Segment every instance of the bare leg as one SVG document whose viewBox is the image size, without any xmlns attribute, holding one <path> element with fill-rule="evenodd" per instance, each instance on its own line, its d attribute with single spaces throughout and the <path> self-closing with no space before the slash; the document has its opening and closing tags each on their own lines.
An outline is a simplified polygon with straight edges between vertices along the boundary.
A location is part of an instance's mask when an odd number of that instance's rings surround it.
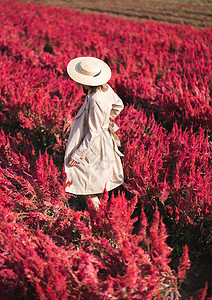
<svg viewBox="0 0 212 300">
<path fill-rule="evenodd" d="M 102 193 L 98 194 L 86 195 L 84 197 L 86 201 L 90 198 L 92 201 L 95 209 L 98 210 L 99 208 L 100 202 L 100 198 L 102 198 Z"/>
</svg>

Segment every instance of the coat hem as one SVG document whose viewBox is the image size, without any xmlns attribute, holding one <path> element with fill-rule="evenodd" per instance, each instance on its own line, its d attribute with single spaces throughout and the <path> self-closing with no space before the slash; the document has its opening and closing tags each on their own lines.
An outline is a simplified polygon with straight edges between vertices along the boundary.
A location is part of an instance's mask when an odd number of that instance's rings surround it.
<svg viewBox="0 0 212 300">
<path fill-rule="evenodd" d="M 87 195 L 103 193 L 104 189 L 102 190 L 87 190 L 83 192 L 81 190 L 77 189 L 73 189 L 70 187 L 66 187 L 65 192 L 70 193 L 76 195 Z M 115 184 L 110 184 L 110 187 L 105 189 L 108 191 L 110 191 L 123 184 L 125 182 L 123 181 L 120 182 Z"/>
</svg>

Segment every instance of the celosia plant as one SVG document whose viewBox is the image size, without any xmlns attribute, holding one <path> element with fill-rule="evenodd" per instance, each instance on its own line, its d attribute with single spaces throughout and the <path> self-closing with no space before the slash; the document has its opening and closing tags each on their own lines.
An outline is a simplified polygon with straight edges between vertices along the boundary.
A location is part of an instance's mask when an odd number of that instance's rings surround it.
<svg viewBox="0 0 212 300">
<path fill-rule="evenodd" d="M 172 224 L 172 231 L 174 233 L 179 228 L 190 230 L 191 236 L 195 236 L 195 240 L 191 240 L 191 245 L 195 246 L 205 247 L 209 244 L 210 238 L 212 215 L 212 192 L 211 179 L 212 173 L 211 162 L 212 144 L 205 136 L 204 130 L 200 129 L 195 133 L 191 130 L 182 132 L 176 124 L 170 133 L 166 133 L 161 126 L 157 125 L 153 117 L 148 119 L 142 111 L 138 111 L 130 106 L 122 115 L 120 122 L 123 151 L 124 153 L 125 187 L 133 193 L 137 194 L 142 205 L 154 206 L 155 201 L 160 205 L 160 209 L 168 221 L 168 225 Z"/>
<path fill-rule="evenodd" d="M 1 1 L 0 7 L 0 125 L 2 129 L 0 139 L 0 179 L 1 231 L 0 286 L 3 299 L 31 298 L 48 299 L 150 299 L 154 297 L 175 299 L 179 298 L 179 286 L 186 276 L 186 270 L 189 266 L 188 251 L 186 246 L 176 274 L 170 267 L 171 250 L 166 240 L 169 234 L 169 245 L 175 246 L 177 234 L 187 232 L 186 243 L 206 249 L 210 241 L 212 203 L 211 170 L 211 130 L 212 126 L 211 95 L 212 86 L 211 67 L 211 29 L 194 28 L 183 25 L 174 25 L 151 22 L 140 23 L 106 16 L 88 15 L 62 8 L 35 5 L 11 1 Z M 124 101 L 125 107 L 117 122 L 120 126 L 119 134 L 124 154 L 123 162 L 125 177 L 125 189 L 136 195 L 129 201 L 121 194 L 108 200 L 106 193 L 98 215 L 90 204 L 83 214 L 68 207 L 69 195 L 65 194 L 65 176 L 62 172 L 64 151 L 73 118 L 84 100 L 84 96 L 69 79 L 66 70 L 67 61 L 78 56 L 94 56 L 102 59 L 110 65 L 113 74 L 110 84 Z M 167 235 L 164 222 L 169 230 Z M 200 297 L 205 295 L 206 287 Z M 131 220 L 132 213 L 136 218 Z"/>
<path fill-rule="evenodd" d="M 0 203 L 2 212 L 0 225 L 1 235 L 1 264 L 0 279 L 3 298 L 17 299 L 17 297 L 37 297 L 41 299 L 66 299 L 70 296 L 74 299 L 108 299 L 112 297 L 116 299 L 129 297 L 134 298 L 151 299 L 155 296 L 167 297 L 173 293 L 178 300 L 179 293 L 178 279 L 180 284 L 185 275 L 185 271 L 189 266 L 189 260 L 185 253 L 179 267 L 178 277 L 169 266 L 171 249 L 166 243 L 167 233 L 157 208 L 150 225 L 143 211 L 141 215 L 138 235 L 132 234 L 134 221 L 131 217 L 137 201 L 133 199 L 129 202 L 122 194 L 109 200 L 106 191 L 98 214 L 90 203 L 86 212 L 76 212 L 67 207 L 67 201 L 64 191 L 64 187 L 58 176 L 58 171 L 46 154 L 40 156 L 34 166 L 30 166 L 25 157 L 19 153 L 12 138 L 7 138 L 2 130 L 1 135 L 1 192 Z"/>
</svg>

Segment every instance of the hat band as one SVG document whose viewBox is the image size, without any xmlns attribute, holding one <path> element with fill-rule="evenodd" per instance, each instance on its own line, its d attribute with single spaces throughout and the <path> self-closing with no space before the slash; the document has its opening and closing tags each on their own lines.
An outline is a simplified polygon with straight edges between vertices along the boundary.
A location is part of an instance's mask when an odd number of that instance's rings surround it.
<svg viewBox="0 0 212 300">
<path fill-rule="evenodd" d="M 101 72 L 101 70 L 96 73 L 97 72 L 93 72 L 83 69 L 81 65 L 79 66 L 80 72 L 84 75 L 93 76 L 94 77 L 98 76 Z"/>
</svg>

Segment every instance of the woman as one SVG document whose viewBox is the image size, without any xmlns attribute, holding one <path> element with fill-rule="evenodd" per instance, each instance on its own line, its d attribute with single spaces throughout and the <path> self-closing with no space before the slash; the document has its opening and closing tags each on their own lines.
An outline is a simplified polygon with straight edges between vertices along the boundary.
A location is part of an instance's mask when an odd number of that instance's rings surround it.
<svg viewBox="0 0 212 300">
<path fill-rule="evenodd" d="M 124 155 L 119 151 L 117 146 L 120 145 L 118 137 L 114 132 L 119 128 L 115 123 L 111 122 L 121 111 L 124 107 L 122 100 L 118 97 L 107 83 L 111 76 L 111 71 L 108 65 L 99 59 L 92 57 L 79 57 L 70 61 L 67 67 L 67 71 L 69 75 L 77 84 L 83 88 L 87 95 L 85 101 L 81 107 L 73 121 L 66 149 L 64 162 L 65 166 L 65 171 L 67 175 L 67 183 L 66 192 L 78 195 L 84 195 L 86 200 L 90 197 L 96 209 L 99 207 L 100 199 L 105 188 L 109 191 L 120 185 L 124 182 L 123 170 L 120 157 Z"/>
</svg>

